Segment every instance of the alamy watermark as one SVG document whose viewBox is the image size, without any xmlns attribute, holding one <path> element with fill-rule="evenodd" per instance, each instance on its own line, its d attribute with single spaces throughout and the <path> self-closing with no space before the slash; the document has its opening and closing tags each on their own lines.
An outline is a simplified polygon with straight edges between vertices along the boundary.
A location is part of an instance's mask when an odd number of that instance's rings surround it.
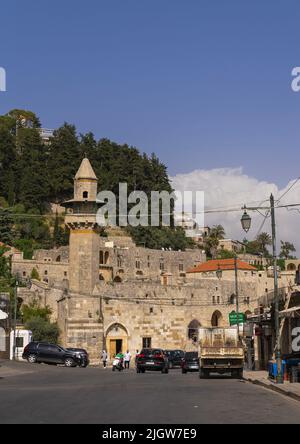
<svg viewBox="0 0 300 444">
<path fill-rule="evenodd" d="M 300 92 L 300 67 L 294 67 L 292 71 L 292 75 L 293 79 L 291 85 L 292 90 L 295 92 Z"/>
<path fill-rule="evenodd" d="M 0 67 L 0 92 L 6 92 L 6 70 L 2 67 Z"/>
<path fill-rule="evenodd" d="M 292 342 L 292 348 L 293 352 L 300 352 L 300 327 L 297 327 L 292 330 L 292 337 L 294 338 Z"/>
<path fill-rule="evenodd" d="M 127 183 L 120 183 L 118 197 L 111 191 L 102 191 L 97 194 L 97 202 L 102 204 L 97 213 L 97 223 L 101 226 L 118 226 L 123 227 L 130 226 L 134 227 L 141 226 L 146 227 L 150 226 L 154 227 L 175 225 L 185 228 L 186 232 L 190 231 L 193 232 L 204 227 L 204 191 L 174 191 L 170 193 L 166 191 L 151 191 L 149 198 L 144 191 L 133 191 L 128 196 L 128 188 Z"/>
</svg>

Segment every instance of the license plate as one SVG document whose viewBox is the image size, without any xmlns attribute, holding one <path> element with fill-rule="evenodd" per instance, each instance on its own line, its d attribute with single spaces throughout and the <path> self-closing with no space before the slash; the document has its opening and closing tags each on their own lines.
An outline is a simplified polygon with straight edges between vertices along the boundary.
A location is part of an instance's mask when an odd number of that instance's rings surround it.
<svg viewBox="0 0 300 444">
<path fill-rule="evenodd" d="M 146 362 L 146 365 L 154 365 L 154 362 Z"/>
</svg>

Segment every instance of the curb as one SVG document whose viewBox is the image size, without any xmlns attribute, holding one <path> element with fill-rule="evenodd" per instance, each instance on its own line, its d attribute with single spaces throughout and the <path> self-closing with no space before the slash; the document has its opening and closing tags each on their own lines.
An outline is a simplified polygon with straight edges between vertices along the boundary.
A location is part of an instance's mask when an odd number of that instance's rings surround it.
<svg viewBox="0 0 300 444">
<path fill-rule="evenodd" d="M 269 384 L 261 381 L 249 378 L 244 378 L 244 380 L 253 384 L 253 385 L 257 385 L 268 389 L 275 392 L 283 395 L 293 399 L 300 402 L 300 395 L 294 393 L 289 391 L 284 390 L 272 383 Z"/>
</svg>

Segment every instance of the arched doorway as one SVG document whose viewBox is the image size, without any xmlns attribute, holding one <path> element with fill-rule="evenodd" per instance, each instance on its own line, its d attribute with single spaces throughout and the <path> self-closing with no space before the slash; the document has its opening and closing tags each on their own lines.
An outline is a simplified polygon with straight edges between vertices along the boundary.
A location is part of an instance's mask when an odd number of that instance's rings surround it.
<svg viewBox="0 0 300 444">
<path fill-rule="evenodd" d="M 198 340 L 199 333 L 199 329 L 201 326 L 200 322 L 197 320 L 193 320 L 189 323 L 188 328 L 188 338 L 192 340 L 193 342 L 197 342 Z"/>
<path fill-rule="evenodd" d="M 216 310 L 213 314 L 211 319 L 211 323 L 212 327 L 220 327 L 222 325 L 223 317 L 220 311 Z"/>
<path fill-rule="evenodd" d="M 122 325 L 118 323 L 114 323 L 114 324 L 110 326 L 107 330 L 106 335 L 106 349 L 108 353 L 111 360 L 116 354 L 120 352 L 125 353 L 128 348 L 128 333 L 126 328 Z"/>
<path fill-rule="evenodd" d="M 294 263 L 290 263 L 289 265 L 288 263 L 287 270 L 288 271 L 295 271 L 296 269 L 296 265 Z"/>
</svg>

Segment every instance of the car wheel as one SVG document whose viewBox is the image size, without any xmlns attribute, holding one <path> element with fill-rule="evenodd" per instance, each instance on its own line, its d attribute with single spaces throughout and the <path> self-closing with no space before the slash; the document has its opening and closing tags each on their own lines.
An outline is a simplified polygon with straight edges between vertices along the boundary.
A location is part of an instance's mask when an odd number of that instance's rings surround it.
<svg viewBox="0 0 300 444">
<path fill-rule="evenodd" d="M 210 373 L 204 370 L 200 370 L 199 374 L 199 378 L 202 379 L 208 378 L 209 374 Z"/>
<path fill-rule="evenodd" d="M 37 362 L 37 358 L 36 355 L 32 354 L 28 356 L 27 361 L 32 364 L 36 363 Z"/>
<path fill-rule="evenodd" d="M 146 371 L 147 370 L 143 369 L 140 371 L 144 374 Z"/>
<path fill-rule="evenodd" d="M 74 365 L 74 360 L 71 358 L 66 358 L 64 362 L 64 365 L 67 367 L 73 367 Z"/>
<path fill-rule="evenodd" d="M 136 373 L 141 373 L 140 369 L 138 368 L 136 368 Z"/>
<path fill-rule="evenodd" d="M 183 369 L 182 370 L 182 374 L 186 374 L 187 372 L 187 370 Z"/>
</svg>

